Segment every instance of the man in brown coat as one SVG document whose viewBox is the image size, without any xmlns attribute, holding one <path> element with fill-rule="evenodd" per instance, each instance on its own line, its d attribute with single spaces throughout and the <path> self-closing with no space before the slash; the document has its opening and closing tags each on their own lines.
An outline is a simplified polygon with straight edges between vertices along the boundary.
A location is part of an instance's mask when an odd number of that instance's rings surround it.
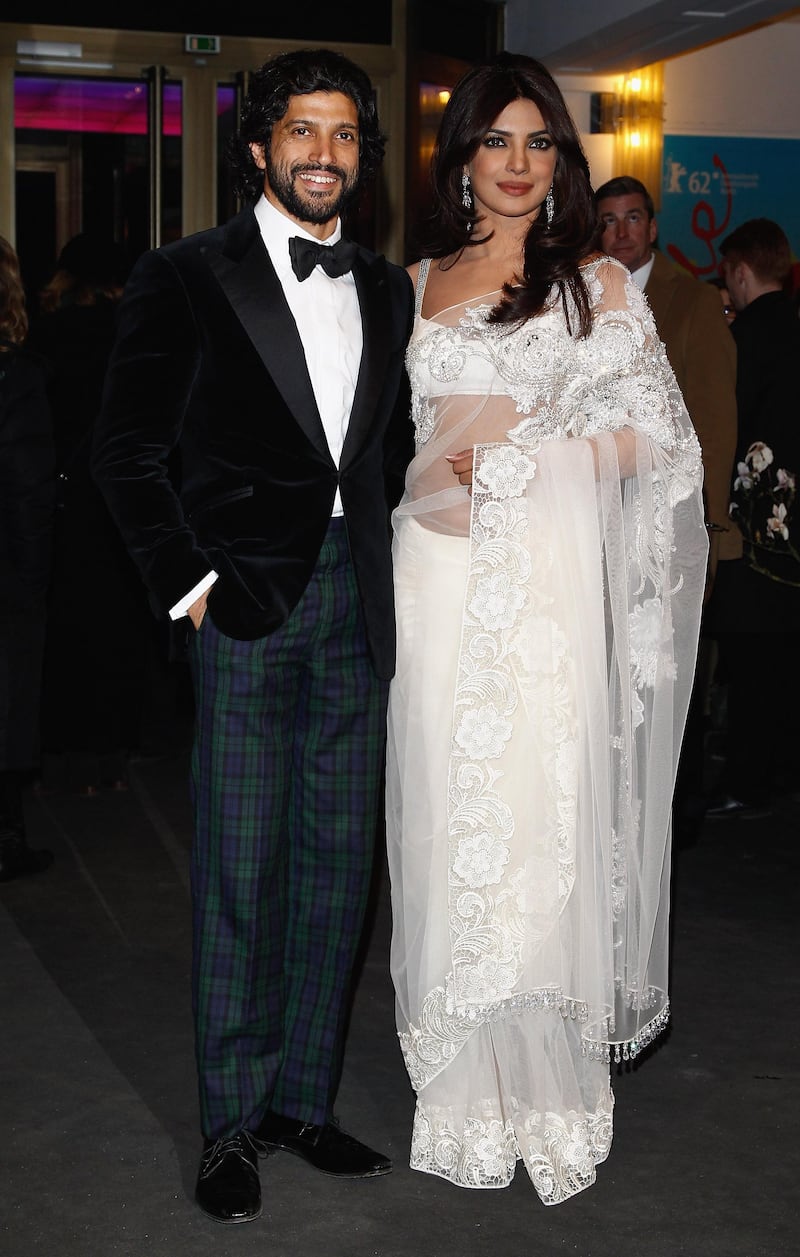
<svg viewBox="0 0 800 1257">
<path fill-rule="evenodd" d="M 654 246 L 658 234 L 653 200 L 643 183 L 630 176 L 620 176 L 602 185 L 595 194 L 600 224 L 600 248 L 624 264 L 646 296 L 700 442 L 704 472 L 704 499 L 710 543 L 706 599 L 710 598 L 719 560 L 737 559 L 741 553 L 741 538 L 737 529 L 731 527 L 728 511 L 731 487 L 731 471 L 737 438 L 736 346 L 724 316 L 717 288 L 698 281 L 674 266 Z M 676 839 L 682 846 L 695 840 L 705 814 L 704 769 L 705 699 L 712 675 L 713 655 L 708 642 L 702 643 L 697 675 L 685 733 L 674 803 Z"/>
<path fill-rule="evenodd" d="M 654 245 L 658 233 L 652 198 L 643 184 L 630 176 L 620 176 L 602 185 L 595 194 L 601 228 L 600 248 L 626 265 L 636 283 L 644 290 L 701 445 L 707 522 L 710 528 L 709 593 L 718 558 L 735 558 L 737 553 L 728 554 L 725 542 L 736 544 L 733 536 L 723 531 L 729 528 L 730 475 L 736 443 L 736 348 L 722 311 L 718 291 L 674 267 Z"/>
</svg>

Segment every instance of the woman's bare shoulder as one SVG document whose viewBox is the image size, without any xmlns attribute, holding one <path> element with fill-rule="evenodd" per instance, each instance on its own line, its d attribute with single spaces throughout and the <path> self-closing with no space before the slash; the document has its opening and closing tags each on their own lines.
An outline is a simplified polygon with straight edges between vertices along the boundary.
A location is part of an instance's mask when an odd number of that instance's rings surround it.
<svg viewBox="0 0 800 1257">
<path fill-rule="evenodd" d="M 417 261 L 407 266 L 406 269 L 411 279 L 415 289 L 416 289 L 420 269 L 421 265 L 421 261 Z"/>
<path fill-rule="evenodd" d="M 427 298 L 426 304 L 438 311 L 494 297 L 501 293 L 505 284 L 513 281 L 514 277 L 509 275 L 507 267 L 472 259 L 462 252 L 432 261 L 426 289 Z"/>
<path fill-rule="evenodd" d="M 607 256 L 599 251 L 595 250 L 583 257 L 579 264 L 580 269 L 591 266 L 602 260 L 607 259 Z"/>
</svg>

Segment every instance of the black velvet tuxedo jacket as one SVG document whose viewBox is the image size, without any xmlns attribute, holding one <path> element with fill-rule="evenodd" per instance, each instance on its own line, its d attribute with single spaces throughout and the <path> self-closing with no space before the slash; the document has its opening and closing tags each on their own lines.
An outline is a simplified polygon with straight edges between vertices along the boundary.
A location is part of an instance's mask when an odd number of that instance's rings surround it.
<svg viewBox="0 0 800 1257">
<path fill-rule="evenodd" d="M 363 321 L 363 350 L 359 377 L 339 469 L 330 456 L 298 332 L 250 207 L 226 224 L 144 255 L 136 265 L 121 304 L 118 337 L 109 368 L 94 449 L 93 470 L 158 610 L 165 614 L 212 569 L 220 574 L 209 595 L 208 613 L 223 634 L 244 640 L 265 636 L 283 624 L 307 586 L 329 524 L 335 493 L 339 487 L 373 663 L 379 676 L 390 677 L 394 664 L 394 623 L 388 511 L 400 494 L 405 467 L 414 451 L 402 358 L 411 327 L 413 293 L 406 271 L 360 248 L 353 271 Z"/>
</svg>

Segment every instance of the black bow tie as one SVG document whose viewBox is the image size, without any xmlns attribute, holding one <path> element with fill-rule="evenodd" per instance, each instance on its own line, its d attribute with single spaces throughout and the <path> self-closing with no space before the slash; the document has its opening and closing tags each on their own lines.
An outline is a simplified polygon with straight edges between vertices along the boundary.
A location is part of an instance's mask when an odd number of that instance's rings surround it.
<svg viewBox="0 0 800 1257">
<path fill-rule="evenodd" d="M 291 237 L 289 241 L 289 252 L 293 271 L 300 282 L 308 278 L 316 266 L 320 265 L 329 277 L 334 278 L 341 276 L 351 270 L 357 253 L 357 247 L 354 243 L 341 239 L 331 246 L 303 237 Z"/>
</svg>

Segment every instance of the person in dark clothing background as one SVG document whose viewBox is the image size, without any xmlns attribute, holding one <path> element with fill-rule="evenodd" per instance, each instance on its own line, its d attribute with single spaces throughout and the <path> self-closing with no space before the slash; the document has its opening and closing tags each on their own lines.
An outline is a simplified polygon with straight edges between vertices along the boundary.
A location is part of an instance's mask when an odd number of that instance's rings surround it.
<svg viewBox="0 0 800 1257">
<path fill-rule="evenodd" d="M 127 751 L 139 747 L 141 710 L 148 644 L 152 631 L 145 590 L 89 471 L 92 436 L 101 401 L 105 373 L 114 338 L 123 269 L 121 255 L 112 242 L 82 232 L 63 247 L 54 276 L 40 296 L 41 316 L 31 330 L 31 344 L 46 361 L 56 449 L 57 483 L 53 568 L 49 597 L 42 708 L 43 786 L 94 794 L 102 784 L 125 788 Z"/>
<path fill-rule="evenodd" d="M 24 347 L 28 324 L 17 257 L 9 243 L 0 236 L 0 854 L 0 883 L 45 870 L 53 861 L 50 851 L 30 849 L 26 840 L 22 794 L 23 774 L 34 766 L 38 751 L 38 719 L 46 593 L 50 561 L 54 462 L 50 419 L 42 367 Z"/>
<path fill-rule="evenodd" d="M 732 491 L 734 503 L 729 535 L 738 545 L 738 557 L 720 562 L 714 592 L 707 611 L 707 629 L 717 636 L 721 676 L 727 683 L 727 755 L 720 793 L 706 814 L 714 818 L 763 814 L 782 785 L 793 789 L 796 770 L 796 723 L 800 669 L 800 565 L 789 547 L 797 548 L 791 481 L 800 471 L 800 426 L 798 416 L 800 385 L 800 322 L 783 287 L 792 262 L 788 240 L 778 224 L 763 218 L 747 221 L 721 242 L 724 276 L 737 315 L 731 329 L 738 349 L 737 391 L 738 431 Z"/>
</svg>

